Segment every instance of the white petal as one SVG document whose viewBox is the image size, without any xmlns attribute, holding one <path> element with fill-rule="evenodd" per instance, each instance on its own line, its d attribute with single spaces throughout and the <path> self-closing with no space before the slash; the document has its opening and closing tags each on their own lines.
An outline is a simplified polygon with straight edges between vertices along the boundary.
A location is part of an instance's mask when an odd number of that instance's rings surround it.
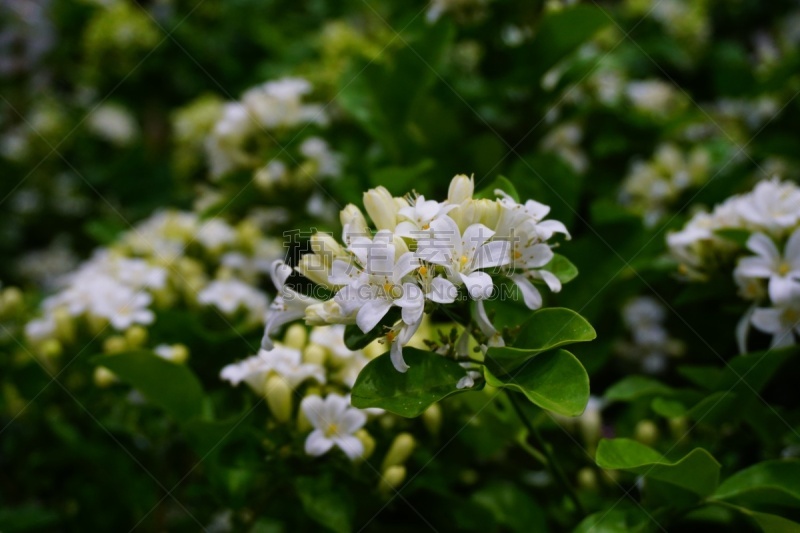
<svg viewBox="0 0 800 533">
<path fill-rule="evenodd" d="M 475 269 L 481 269 L 502 266 L 510 263 L 511 259 L 510 253 L 511 251 L 511 243 L 508 241 L 493 241 L 478 248 L 473 259 L 472 267 Z"/>
<path fill-rule="evenodd" d="M 756 254 L 768 260 L 773 264 L 777 263 L 780 259 L 780 255 L 772 239 L 761 233 L 756 233 L 751 235 L 747 242 L 747 247 Z"/>
<path fill-rule="evenodd" d="M 737 324 L 736 329 L 736 339 L 740 354 L 747 353 L 747 341 L 750 324 L 753 313 L 756 308 L 755 304 L 746 311 Z"/>
<path fill-rule="evenodd" d="M 482 245 L 492 237 L 496 233 L 483 224 L 478 223 L 471 225 L 465 229 L 461 241 L 463 245 L 462 250 L 476 249 Z"/>
<path fill-rule="evenodd" d="M 324 421 L 322 420 L 320 415 L 324 407 L 324 403 L 321 397 L 316 395 L 306 396 L 301 402 L 300 406 L 306 418 L 311 424 L 313 427 L 318 428 L 324 426 Z"/>
<path fill-rule="evenodd" d="M 330 274 L 328 276 L 328 281 L 335 285 L 346 285 L 352 281 L 360 271 L 353 262 L 347 261 L 341 259 L 337 259 L 332 262 Z"/>
<path fill-rule="evenodd" d="M 358 459 L 360 457 L 364 454 L 364 445 L 359 439 L 351 435 L 343 435 L 335 437 L 335 442 L 338 447 L 352 460 Z"/>
<path fill-rule="evenodd" d="M 525 305 L 532 310 L 539 309 L 542 305 L 542 296 L 533 284 L 522 274 L 516 274 L 511 276 L 511 280 L 516 284 L 522 294 Z"/>
<path fill-rule="evenodd" d="M 538 243 L 526 250 L 523 254 L 524 263 L 527 268 L 537 268 L 542 267 L 551 261 L 554 256 L 554 253 L 549 245 L 542 243 Z"/>
<path fill-rule="evenodd" d="M 354 408 L 348 408 L 341 416 L 339 419 L 339 424 L 342 431 L 351 434 L 363 427 L 366 422 L 367 418 L 366 414 L 362 411 Z"/>
<path fill-rule="evenodd" d="M 787 262 L 788 262 L 795 268 L 800 268 L 800 228 L 797 228 L 791 235 L 788 240 L 784 250 L 784 256 Z"/>
<path fill-rule="evenodd" d="M 390 350 L 390 357 L 393 364 L 396 370 L 402 373 L 404 373 L 410 368 L 405 362 L 403 358 L 402 349 L 402 345 L 399 340 L 395 340 L 392 344 Z"/>
<path fill-rule="evenodd" d="M 792 330 L 789 330 L 774 334 L 770 347 L 771 349 L 780 348 L 791 346 L 794 344 L 794 336 Z"/>
<path fill-rule="evenodd" d="M 530 272 L 531 276 L 537 279 L 542 279 L 546 283 L 548 287 L 552 292 L 556 293 L 560 292 L 562 286 L 561 282 L 556 275 L 549 271 L 539 269 L 541 270 L 535 270 Z"/>
<path fill-rule="evenodd" d="M 793 294 L 800 285 L 797 281 L 793 281 L 790 277 L 774 275 L 769 279 L 768 290 L 770 298 L 773 304 L 779 304 L 785 302 L 789 302 L 792 298 Z"/>
<path fill-rule="evenodd" d="M 315 456 L 319 456 L 328 452 L 334 446 L 334 441 L 330 439 L 326 438 L 322 430 L 316 429 L 310 433 L 305 442 L 305 451 L 308 455 Z"/>
<path fill-rule="evenodd" d="M 537 223 L 536 227 L 536 231 L 543 240 L 547 240 L 551 238 L 554 233 L 561 233 L 565 235 L 567 239 L 571 239 L 571 236 L 563 223 L 555 220 L 548 220 Z"/>
<path fill-rule="evenodd" d="M 767 278 L 772 275 L 774 265 L 760 256 L 752 256 L 742 258 L 735 269 L 736 275 L 748 278 Z"/>
<path fill-rule="evenodd" d="M 393 280 L 397 283 L 405 276 L 414 270 L 419 267 L 419 261 L 412 252 L 402 254 L 393 268 Z"/>
<path fill-rule="evenodd" d="M 457 295 L 457 288 L 452 282 L 440 276 L 436 276 L 431 282 L 431 288 L 427 295 L 428 299 L 437 303 L 450 303 L 454 302 Z"/>
<path fill-rule="evenodd" d="M 770 333 L 777 334 L 785 329 L 781 319 L 781 310 L 772 308 L 758 308 L 753 312 L 752 321 L 753 325 L 760 330 L 766 333 Z"/>
<path fill-rule="evenodd" d="M 384 317 L 393 305 L 390 301 L 381 299 L 374 299 L 367 302 L 360 308 L 356 317 L 356 322 L 360 329 L 365 333 L 372 331 Z"/>
<path fill-rule="evenodd" d="M 487 274 L 483 272 L 474 272 L 469 275 L 460 274 L 461 279 L 467 287 L 467 291 L 470 297 L 476 300 L 485 299 L 489 297 L 493 288 L 492 278 Z"/>
</svg>

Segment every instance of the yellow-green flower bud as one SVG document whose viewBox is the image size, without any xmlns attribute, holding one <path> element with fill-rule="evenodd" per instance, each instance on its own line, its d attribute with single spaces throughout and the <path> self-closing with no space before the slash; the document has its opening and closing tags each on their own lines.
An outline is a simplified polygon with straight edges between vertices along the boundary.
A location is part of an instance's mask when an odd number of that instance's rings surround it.
<svg viewBox="0 0 800 533">
<path fill-rule="evenodd" d="M 368 214 L 378 230 L 394 230 L 397 224 L 397 213 L 399 208 L 391 194 L 386 188 L 381 186 L 367 191 L 363 196 L 363 203 Z"/>
<path fill-rule="evenodd" d="M 271 375 L 267 380 L 265 388 L 266 399 L 273 416 L 278 422 L 285 423 L 290 419 L 293 405 L 292 402 L 292 391 L 283 377 L 276 375 Z"/>
<path fill-rule="evenodd" d="M 578 471 L 577 478 L 577 483 L 580 488 L 588 490 L 593 491 L 597 489 L 598 482 L 597 477 L 595 470 L 589 467 L 585 467 Z"/>
<path fill-rule="evenodd" d="M 382 466 L 382 471 L 396 465 L 403 465 L 412 453 L 415 446 L 415 441 L 413 437 L 410 433 L 404 432 L 397 435 L 389 449 L 384 459 Z"/>
<path fill-rule="evenodd" d="M 40 352 L 43 357 L 50 358 L 55 358 L 59 357 L 62 353 L 62 344 L 56 339 L 50 339 L 43 341 L 39 347 Z"/>
<path fill-rule="evenodd" d="M 124 337 L 117 335 L 107 337 L 103 343 L 103 352 L 107 354 L 111 354 L 123 352 L 128 349 L 128 345 L 126 340 Z"/>
<path fill-rule="evenodd" d="M 423 422 L 429 432 L 433 435 L 438 435 L 441 426 L 442 416 L 441 407 L 437 404 L 433 404 L 423 413 L 422 418 Z"/>
<path fill-rule="evenodd" d="M 471 199 L 474 193 L 474 179 L 463 174 L 455 176 L 450 182 L 447 201 L 452 204 L 459 204 L 467 200 Z"/>
<path fill-rule="evenodd" d="M 172 361 L 175 363 L 182 364 L 186 362 L 189 358 L 190 353 L 188 347 L 183 344 L 179 343 L 172 346 Z"/>
<path fill-rule="evenodd" d="M 659 434 L 658 426 L 651 420 L 640 420 L 635 427 L 635 439 L 645 445 L 652 446 L 657 441 Z"/>
<path fill-rule="evenodd" d="M 352 233 L 367 235 L 369 231 L 364 215 L 359 208 L 352 204 L 347 204 L 340 213 L 340 222 L 343 227 L 348 226 L 349 231 Z"/>
<path fill-rule="evenodd" d="M 66 343 L 70 343 L 74 342 L 76 334 L 75 329 L 75 321 L 66 308 L 58 308 L 53 311 L 53 317 L 56 325 L 55 332 L 58 338 L 63 340 Z"/>
<path fill-rule="evenodd" d="M 324 365 L 327 358 L 327 350 L 323 347 L 317 344 L 312 343 L 312 344 L 307 345 L 303 352 L 303 362 L 320 365 Z"/>
<path fill-rule="evenodd" d="M 130 348 L 138 348 L 142 346 L 147 342 L 148 336 L 148 331 L 144 327 L 137 325 L 133 325 L 125 331 L 124 336 Z"/>
<path fill-rule="evenodd" d="M 298 324 L 293 324 L 288 328 L 284 338 L 284 344 L 289 347 L 298 350 L 302 350 L 306 344 L 308 335 L 305 326 Z"/>
<path fill-rule="evenodd" d="M 96 386 L 101 388 L 105 388 L 110 386 L 116 382 L 117 378 L 115 374 L 106 367 L 99 366 L 94 369 L 93 379 Z"/>
<path fill-rule="evenodd" d="M 364 451 L 360 459 L 365 460 L 369 458 L 374 451 L 376 444 L 375 440 L 366 430 L 366 429 L 361 428 L 353 435 L 360 440 L 364 448 Z"/>
<path fill-rule="evenodd" d="M 379 490 L 384 493 L 391 493 L 402 484 L 406 477 L 407 472 L 405 467 L 400 465 L 396 465 L 385 469 L 383 472 L 379 485 Z"/>
<path fill-rule="evenodd" d="M 18 311 L 22 308 L 24 301 L 24 296 L 21 290 L 16 287 L 12 286 L 7 288 L 2 292 L 2 296 L 0 299 L 0 314 L 10 315 Z"/>
</svg>

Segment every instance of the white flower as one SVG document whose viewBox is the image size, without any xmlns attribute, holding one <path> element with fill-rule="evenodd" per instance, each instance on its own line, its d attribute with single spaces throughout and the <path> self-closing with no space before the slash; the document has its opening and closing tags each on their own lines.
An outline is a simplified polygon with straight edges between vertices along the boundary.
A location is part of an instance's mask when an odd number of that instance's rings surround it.
<svg viewBox="0 0 800 533">
<path fill-rule="evenodd" d="M 787 242 L 782 256 L 771 238 L 761 232 L 751 235 L 747 242 L 747 247 L 758 255 L 742 258 L 737 265 L 734 275 L 741 278 L 769 278 L 768 291 L 773 303 L 784 301 L 790 297 L 794 288 L 800 287 L 800 227 L 792 233 Z"/>
<path fill-rule="evenodd" d="M 412 205 L 401 208 L 398 213 L 404 220 L 398 224 L 395 231 L 398 235 L 418 239 L 422 234 L 421 230 L 428 230 L 432 221 L 444 215 L 451 210 L 458 206 L 454 204 L 443 204 L 433 200 L 425 200 L 424 196 L 418 196 Z"/>
<path fill-rule="evenodd" d="M 241 308 L 245 308 L 254 315 L 262 316 L 266 311 L 268 303 L 266 296 L 255 288 L 237 279 L 230 279 L 226 280 L 215 280 L 208 284 L 197 296 L 198 303 L 206 305 L 213 305 L 227 315 L 231 315 Z"/>
<path fill-rule="evenodd" d="M 462 234 L 457 225 L 450 217 L 444 216 L 432 222 L 430 236 L 420 239 L 416 253 L 419 258 L 430 263 L 443 266 L 449 280 L 457 285 L 465 284 L 470 297 L 474 299 L 484 299 L 490 296 L 493 285 L 492 276 L 478 270 L 506 265 L 510 262 L 508 241 L 498 241 L 488 242 L 496 233 L 482 224 L 473 224 L 466 228 Z"/>
<path fill-rule="evenodd" d="M 108 319 L 112 326 L 116 329 L 122 331 L 135 324 L 141 324 L 146 325 L 152 323 L 155 317 L 154 313 L 147 308 L 153 299 L 148 293 L 136 292 L 119 284 L 116 290 L 112 290 L 107 293 L 110 297 L 96 303 L 91 311 L 95 314 Z"/>
<path fill-rule="evenodd" d="M 117 278 L 123 283 L 133 288 L 141 288 L 160 289 L 165 286 L 167 277 L 167 272 L 164 268 L 152 265 L 142 259 L 131 259 L 121 258 L 116 261 Z"/>
<path fill-rule="evenodd" d="M 321 384 L 325 383 L 325 372 L 322 366 L 311 363 L 303 363 L 300 351 L 281 345 L 276 344 L 272 351 L 260 349 L 257 355 L 249 357 L 239 362 L 225 366 L 220 373 L 220 377 L 235 386 L 244 381 L 258 394 L 264 394 L 267 378 L 273 373 L 281 376 L 292 389 L 308 379 L 312 379 Z"/>
<path fill-rule="evenodd" d="M 139 129 L 135 119 L 128 110 L 118 104 L 104 103 L 96 107 L 89 115 L 87 119 L 87 126 L 94 134 L 118 146 L 124 146 L 129 144 L 136 138 Z"/>
<path fill-rule="evenodd" d="M 800 218 L 800 189 L 792 182 L 782 183 L 776 178 L 775 179 L 760 181 L 747 197 L 747 201 L 739 204 L 741 215 L 744 219 L 762 228 L 769 230 L 781 230 L 795 226 Z"/>
<path fill-rule="evenodd" d="M 307 419 L 315 429 L 308 436 L 305 443 L 305 450 L 307 454 L 314 456 L 320 456 L 330 451 L 333 446 L 339 447 L 352 461 L 364 455 L 364 447 L 361 441 L 353 435 L 357 431 L 363 427 L 367 419 L 366 414 L 360 410 L 350 407 L 348 400 L 344 397 L 331 393 L 324 400 L 319 396 L 314 395 L 305 397 L 301 403 L 301 408 Z"/>
<path fill-rule="evenodd" d="M 332 325 L 330 326 L 321 326 L 313 328 L 310 335 L 310 342 L 326 348 L 331 354 L 340 359 L 349 359 L 353 357 L 356 352 L 352 351 L 345 345 L 344 338 L 345 325 Z"/>
<path fill-rule="evenodd" d="M 261 344 L 262 348 L 269 350 L 274 346 L 270 336 L 285 324 L 301 318 L 306 314 L 306 309 L 313 304 L 323 304 L 318 300 L 301 294 L 286 286 L 286 282 L 293 269 L 280 260 L 275 260 L 271 268 L 271 279 L 277 291 L 277 295 L 267 311 L 265 329 Z"/>
<path fill-rule="evenodd" d="M 773 335 L 771 346 L 773 348 L 783 347 L 793 345 L 795 342 L 794 334 L 800 334 L 800 298 L 796 297 L 795 298 L 777 303 L 771 308 L 758 308 L 754 310 L 751 319 L 753 325 L 758 329 L 762 331 Z"/>
<path fill-rule="evenodd" d="M 552 250 L 546 243 L 540 242 L 538 233 L 534 233 L 535 226 L 521 225 L 519 231 L 514 232 L 511 238 L 511 267 L 523 271 L 512 273 L 508 276 L 517 286 L 522 294 L 525 305 L 530 309 L 537 309 L 541 307 L 543 300 L 539 291 L 530 280 L 535 279 L 541 279 L 546 283 L 552 292 L 556 293 L 560 291 L 562 286 L 560 281 L 556 275 L 541 268 L 548 264 L 554 257 Z"/>
<path fill-rule="evenodd" d="M 229 224 L 222 220 L 215 218 L 203 223 L 196 235 L 196 239 L 205 247 L 211 250 L 216 250 L 234 242 L 236 238 L 236 231 Z"/>
<path fill-rule="evenodd" d="M 345 315 L 356 314 L 356 323 L 364 333 L 371 331 L 384 317 L 395 304 L 395 300 L 402 296 L 402 278 L 419 266 L 412 252 L 406 252 L 395 261 L 396 250 L 391 231 L 381 230 L 371 239 L 364 237 L 352 238 L 349 248 L 354 256 L 354 261 L 334 260 L 329 278 L 330 283 L 344 287 L 335 294 L 335 299 Z"/>
<path fill-rule="evenodd" d="M 554 220 L 544 220 L 551 210 L 550 206 L 528 199 L 524 204 L 520 204 L 504 191 L 498 189 L 493 192 L 502 197 L 498 200 L 503 208 L 496 229 L 498 237 L 507 239 L 518 233 L 534 234 L 540 241 L 547 241 L 556 233 L 563 233 L 568 240 L 571 236 L 562 222 Z"/>
</svg>

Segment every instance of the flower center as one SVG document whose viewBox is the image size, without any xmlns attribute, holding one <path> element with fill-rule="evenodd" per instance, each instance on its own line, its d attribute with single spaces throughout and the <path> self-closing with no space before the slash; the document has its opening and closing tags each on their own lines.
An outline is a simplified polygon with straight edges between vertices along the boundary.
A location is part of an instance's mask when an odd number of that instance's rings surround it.
<svg viewBox="0 0 800 533">
<path fill-rule="evenodd" d="M 430 225 L 428 224 L 424 224 L 422 227 L 423 230 L 428 230 L 430 227 Z"/>
<path fill-rule="evenodd" d="M 800 310 L 793 308 L 787 308 L 783 313 L 783 318 L 785 322 L 792 325 L 792 327 L 796 326 L 800 320 Z"/>
<path fill-rule="evenodd" d="M 339 429 L 337 424 L 335 423 L 329 423 L 324 433 L 326 437 L 330 438 L 335 436 L 339 433 Z"/>
<path fill-rule="evenodd" d="M 468 263 L 468 258 L 466 255 L 462 255 L 459 261 L 462 266 L 466 265 L 467 261 Z"/>
<path fill-rule="evenodd" d="M 428 272 L 428 271 L 427 267 L 423 265 L 418 268 L 418 272 L 423 276 L 426 276 Z"/>
<path fill-rule="evenodd" d="M 386 334 L 386 339 L 388 343 L 392 343 L 396 337 L 396 335 L 395 331 L 391 330 Z"/>
<path fill-rule="evenodd" d="M 790 272 L 791 268 L 792 267 L 788 264 L 790 263 L 784 261 L 780 263 L 777 270 L 779 275 L 784 276 Z"/>
<path fill-rule="evenodd" d="M 522 253 L 518 250 L 515 250 L 514 255 L 514 259 L 519 259 L 522 257 Z"/>
</svg>

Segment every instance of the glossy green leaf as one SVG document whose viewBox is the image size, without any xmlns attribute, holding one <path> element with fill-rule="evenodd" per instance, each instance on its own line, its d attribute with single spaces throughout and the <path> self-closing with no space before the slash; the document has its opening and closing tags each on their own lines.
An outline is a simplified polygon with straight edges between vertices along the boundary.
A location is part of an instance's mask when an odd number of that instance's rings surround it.
<svg viewBox="0 0 800 533">
<path fill-rule="evenodd" d="M 716 499 L 726 501 L 747 507 L 765 511 L 778 508 L 783 508 L 800 510 L 800 460 L 774 460 L 760 463 L 736 473 L 722 483 L 712 496 Z"/>
<path fill-rule="evenodd" d="M 91 361 L 96 365 L 105 367 L 112 371 L 123 381 L 131 385 L 144 395 L 149 401 L 164 409 L 178 421 L 186 421 L 203 415 L 204 392 L 198 379 L 187 366 L 170 362 L 148 351 L 136 351 L 96 357 Z"/>
<path fill-rule="evenodd" d="M 603 439 L 599 443 L 595 460 L 599 466 L 605 469 L 629 471 L 650 478 L 670 483 L 702 497 L 711 494 L 718 485 L 720 465 L 705 449 L 696 448 L 682 458 L 675 462 L 665 459 L 661 453 L 636 441 L 629 439 Z"/>
<path fill-rule="evenodd" d="M 559 349 L 533 355 L 521 366 L 509 374 L 496 375 L 488 367 L 485 373 L 487 383 L 493 386 L 507 388 L 521 392 L 533 403 L 543 408 L 565 416 L 578 416 L 584 411 L 589 399 L 589 378 L 583 366 L 574 355 L 564 349 Z"/>
<path fill-rule="evenodd" d="M 608 388 L 604 394 L 604 398 L 609 401 L 632 401 L 641 397 L 654 396 L 670 396 L 676 391 L 656 379 L 643 376 L 634 375 L 622 379 Z"/>
<path fill-rule="evenodd" d="M 532 531 L 542 531 L 546 530 L 545 514 L 532 497 L 510 482 L 494 482 L 482 488 L 473 494 L 471 499 L 478 505 L 487 509 L 492 513 L 495 523 L 506 526 L 510 531 L 525 533 Z"/>
<path fill-rule="evenodd" d="M 734 388 L 759 392 L 787 360 L 798 355 L 800 348 L 796 346 L 786 348 L 756 352 L 740 355 L 730 360 L 723 369 L 720 377 L 715 386 L 716 390 L 729 390 Z"/>
<path fill-rule="evenodd" d="M 563 284 L 567 283 L 574 279 L 579 273 L 577 267 L 565 257 L 559 254 L 554 254 L 553 259 L 546 265 L 542 269 L 553 273 L 559 280 Z"/>
<path fill-rule="evenodd" d="M 580 522 L 574 530 L 574 533 L 626 533 L 637 530 L 642 523 L 649 521 L 648 517 L 639 509 L 624 509 L 620 506 L 593 513 Z"/>
<path fill-rule="evenodd" d="M 389 352 L 385 353 L 369 362 L 360 373 L 352 390 L 351 401 L 353 406 L 360 408 L 381 408 L 404 417 L 415 417 L 420 415 L 432 404 L 450 395 L 464 391 L 456 388 L 458 381 L 467 374 L 464 368 L 454 361 L 432 352 L 406 347 L 403 351 L 404 360 L 410 368 L 404 373 L 398 372 L 392 364 Z"/>
<path fill-rule="evenodd" d="M 667 418 L 674 418 L 682 416 L 686 414 L 686 408 L 682 402 L 671 400 L 661 397 L 655 397 L 651 403 L 651 408 L 655 413 Z"/>
</svg>

